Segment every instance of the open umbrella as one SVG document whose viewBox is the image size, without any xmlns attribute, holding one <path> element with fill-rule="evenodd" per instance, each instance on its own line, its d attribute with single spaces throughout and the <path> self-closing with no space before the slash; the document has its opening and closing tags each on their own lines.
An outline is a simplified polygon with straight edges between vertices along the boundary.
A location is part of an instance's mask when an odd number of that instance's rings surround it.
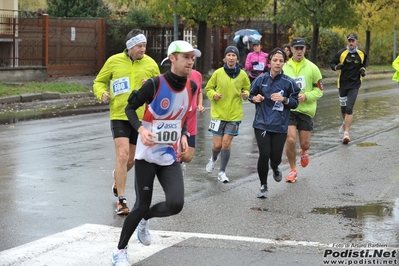
<svg viewBox="0 0 399 266">
<path fill-rule="evenodd" d="M 257 30 L 253 29 L 242 29 L 235 32 L 235 36 L 233 40 L 236 42 L 238 42 L 239 38 L 242 37 L 247 37 L 248 41 L 252 42 L 255 40 L 259 40 L 263 37 L 262 36 Z"/>
</svg>

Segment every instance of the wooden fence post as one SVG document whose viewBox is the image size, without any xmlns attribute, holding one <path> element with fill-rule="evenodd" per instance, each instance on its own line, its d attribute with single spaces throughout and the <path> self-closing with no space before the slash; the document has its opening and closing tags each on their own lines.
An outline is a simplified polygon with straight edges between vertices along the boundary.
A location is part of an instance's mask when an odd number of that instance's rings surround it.
<svg viewBox="0 0 399 266">
<path fill-rule="evenodd" d="M 42 66 L 48 67 L 49 61 L 49 15 L 47 14 L 43 14 L 42 17 Z"/>
<path fill-rule="evenodd" d="M 99 18 L 97 21 L 97 62 L 96 67 L 97 73 L 100 71 L 104 63 L 105 59 L 105 39 L 103 35 L 105 34 L 106 30 L 106 26 L 105 19 L 103 18 Z"/>
</svg>

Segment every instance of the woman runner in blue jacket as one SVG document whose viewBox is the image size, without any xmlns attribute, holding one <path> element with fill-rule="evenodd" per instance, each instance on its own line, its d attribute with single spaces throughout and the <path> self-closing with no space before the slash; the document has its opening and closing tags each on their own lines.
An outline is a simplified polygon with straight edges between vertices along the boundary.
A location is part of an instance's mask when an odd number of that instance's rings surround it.
<svg viewBox="0 0 399 266">
<path fill-rule="evenodd" d="M 270 70 L 264 74 L 255 79 L 252 84 L 249 97 L 249 101 L 256 105 L 256 110 L 253 125 L 259 151 L 259 156 L 257 166 L 258 174 L 261 185 L 257 197 L 260 198 L 267 198 L 266 194 L 268 190 L 267 183 L 267 177 L 269 169 L 269 159 L 270 165 L 273 171 L 273 176 L 276 182 L 282 181 L 282 174 L 278 167 L 280 165 L 284 146 L 287 134 L 288 125 L 290 114 L 290 109 L 295 109 L 298 105 L 298 94 L 300 90 L 298 86 L 294 80 L 283 73 L 282 68 L 285 62 L 286 55 L 281 48 L 276 48 L 269 53 Z"/>
</svg>

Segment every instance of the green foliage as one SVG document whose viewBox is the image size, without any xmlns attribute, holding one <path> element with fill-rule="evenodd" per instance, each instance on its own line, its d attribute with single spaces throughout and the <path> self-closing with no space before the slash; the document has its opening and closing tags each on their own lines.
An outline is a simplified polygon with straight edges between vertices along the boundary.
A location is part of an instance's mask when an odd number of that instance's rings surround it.
<svg viewBox="0 0 399 266">
<path fill-rule="evenodd" d="M 370 51 L 369 64 L 378 65 L 383 65 L 389 63 L 391 63 L 393 58 L 393 47 L 392 37 L 388 35 L 389 36 L 385 35 L 386 36 L 380 36 L 373 38 L 372 39 L 372 43 Z"/>
<path fill-rule="evenodd" d="M 318 50 L 316 62 L 316 65 L 321 68 L 328 68 L 331 60 L 335 53 L 340 49 L 345 47 L 346 45 L 345 39 L 340 35 L 330 30 L 324 29 L 320 31 L 318 42 Z M 308 28 L 302 27 L 296 30 L 295 36 L 303 37 L 306 41 L 308 45 L 307 46 L 306 57 L 308 58 L 312 48 L 311 46 L 312 34 L 312 30 Z"/>
<path fill-rule="evenodd" d="M 124 19 L 124 23 L 132 28 L 137 27 L 139 27 L 143 25 L 150 25 L 155 23 L 156 22 L 152 19 L 152 15 L 150 11 L 146 9 L 132 9 L 132 10 L 128 12 L 125 21 Z"/>
<path fill-rule="evenodd" d="M 47 0 L 47 8 L 46 12 L 53 17 L 107 17 L 110 13 L 107 5 L 101 0 Z"/>
<path fill-rule="evenodd" d="M 154 24 L 152 17 L 151 12 L 146 9 L 133 9 L 127 13 L 126 18 L 121 20 L 111 19 L 107 19 L 107 46 L 108 46 L 106 58 L 112 55 L 118 53 L 122 51 L 126 48 L 125 44 L 125 40 L 127 33 L 131 30 L 135 28 L 141 28 L 142 26 Z"/>
<path fill-rule="evenodd" d="M 361 14 L 359 14 L 354 6 L 356 1 L 352 0 L 309 0 L 305 1 L 297 0 L 282 0 L 278 2 L 278 13 L 275 19 L 279 22 L 286 23 L 296 23 L 296 24 L 308 27 L 318 26 L 324 28 L 330 28 L 334 26 L 341 27 L 349 26 L 354 24 L 361 18 Z"/>
<path fill-rule="evenodd" d="M 18 7 L 20 10 L 31 11 L 36 11 L 40 8 L 44 10 L 45 8 L 46 10 L 46 0 L 19 0 L 18 3 Z"/>
<path fill-rule="evenodd" d="M 123 51 L 126 47 L 125 43 L 125 39 L 127 34 L 131 29 L 130 27 L 121 20 L 107 19 L 106 21 L 107 47 L 106 52 L 107 50 L 106 58 L 107 58 L 112 55 Z"/>
<path fill-rule="evenodd" d="M 313 38 L 315 38 L 313 50 L 311 51 L 309 59 L 314 62 L 317 62 L 318 38 L 319 38 L 318 33 L 324 28 L 330 28 L 335 26 L 340 27 L 348 25 L 352 25 L 360 19 L 360 15 L 357 11 L 357 9 L 352 7 L 356 4 L 354 0 L 309 0 L 305 1 L 297 0 L 281 0 L 279 2 L 280 6 L 278 10 L 278 14 L 276 17 L 276 21 L 282 23 L 294 23 L 298 26 L 311 28 L 313 32 Z M 350 10 L 350 12 L 346 12 L 346 10 Z M 290 13 L 290 17 L 286 15 Z"/>
</svg>

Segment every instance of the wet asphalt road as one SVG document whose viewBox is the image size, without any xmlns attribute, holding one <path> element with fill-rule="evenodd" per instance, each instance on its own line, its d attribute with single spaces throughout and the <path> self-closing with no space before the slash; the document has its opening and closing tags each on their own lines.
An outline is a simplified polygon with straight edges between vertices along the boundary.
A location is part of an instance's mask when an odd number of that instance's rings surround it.
<svg viewBox="0 0 399 266">
<path fill-rule="evenodd" d="M 386 216 L 376 214 L 376 226 L 364 226 L 363 217 L 351 217 L 351 209 L 354 205 L 369 209 L 397 211 L 399 194 L 383 200 L 385 194 L 392 190 L 392 183 L 370 183 L 370 191 L 342 192 L 335 197 L 325 197 L 326 192 L 321 189 L 325 184 L 315 181 L 318 187 L 310 186 L 307 178 L 328 175 L 328 172 L 319 172 L 316 164 L 312 166 L 312 159 L 334 152 L 342 156 L 336 159 L 335 167 L 343 167 L 343 175 L 334 176 L 334 186 L 346 188 L 356 186 L 356 182 L 348 179 L 362 177 L 363 168 L 355 175 L 345 176 L 344 167 L 355 167 L 360 158 L 354 158 L 345 152 L 337 131 L 341 121 L 336 88 L 330 85 L 325 87 L 325 94 L 319 102 L 310 152 L 311 162 L 302 175 L 300 169 L 295 191 L 290 184 L 270 182 L 269 199 L 261 201 L 255 197 L 258 189 L 256 170 L 257 148 L 252 128 L 254 108 L 249 102 L 244 104 L 245 118 L 240 128 L 240 136 L 234 138 L 231 157 L 227 170 L 231 183 L 224 185 L 217 182 L 216 174 L 208 175 L 204 169 L 210 155 L 211 137 L 207 130 L 209 119 L 209 109 L 199 119 L 199 131 L 197 137 L 197 148 L 194 160 L 189 164 L 185 179 L 186 195 L 186 206 L 179 216 L 153 220 L 152 229 L 248 236 L 288 240 L 293 239 L 329 243 L 357 239 L 399 245 L 398 217 L 386 224 Z M 116 199 L 111 192 L 111 174 L 115 158 L 109 123 L 108 112 L 37 120 L 0 126 L 0 208 L 1 212 L 0 225 L 1 238 L 0 251 L 14 247 L 87 223 L 108 225 L 120 227 L 124 218 L 113 214 Z M 359 94 L 355 109 L 355 118 L 351 132 L 352 145 L 374 145 L 361 140 L 386 131 L 399 127 L 399 89 L 397 84 L 388 79 L 365 81 Z M 130 171 L 127 190 L 128 201 L 132 207 L 134 201 L 133 172 Z M 156 186 L 153 203 L 163 199 L 162 189 Z M 282 168 L 284 175 L 288 173 L 286 160 L 284 155 Z M 325 215 L 340 210 L 343 215 L 339 216 Z M 312 223 L 319 224 L 315 232 Z M 381 239 L 377 236 L 382 232 L 386 233 Z M 378 228 L 383 225 L 384 230 L 379 233 Z M 246 214 L 249 209 L 252 215 Z"/>
</svg>

